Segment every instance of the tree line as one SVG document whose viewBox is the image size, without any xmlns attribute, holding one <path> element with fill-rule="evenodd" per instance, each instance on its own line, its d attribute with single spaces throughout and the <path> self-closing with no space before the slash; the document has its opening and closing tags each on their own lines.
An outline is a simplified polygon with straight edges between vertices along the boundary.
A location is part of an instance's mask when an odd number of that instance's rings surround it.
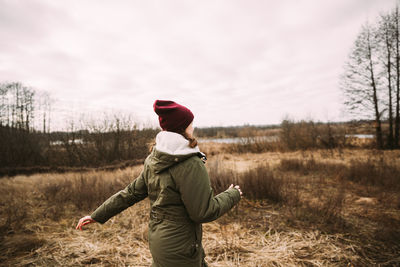
<svg viewBox="0 0 400 267">
<path fill-rule="evenodd" d="M 375 134 L 377 147 L 381 149 L 385 148 L 392 149 L 400 147 L 400 116 L 399 112 L 400 106 L 400 49 L 399 10 L 398 5 L 394 10 L 380 15 L 374 23 L 368 22 L 363 25 L 360 32 L 357 37 L 351 50 L 344 68 L 344 72 L 341 81 L 341 87 L 343 91 L 345 99 L 344 103 L 350 113 L 362 117 L 374 119 Z"/>
<path fill-rule="evenodd" d="M 151 128 L 143 128 L 139 129 L 138 125 L 131 116 L 119 114 L 104 114 L 91 119 L 82 119 L 78 122 L 71 120 L 66 131 L 51 131 L 51 114 L 53 102 L 48 93 L 39 93 L 33 89 L 17 82 L 0 83 L 0 172 L 5 173 L 9 170 L 13 170 L 17 168 L 80 167 L 97 167 L 104 166 L 142 159 L 148 154 L 149 145 L 159 130 Z"/>
<path fill-rule="evenodd" d="M 50 131 L 50 117 L 53 99 L 52 100 L 47 92 L 40 93 L 36 92 L 33 88 L 26 86 L 19 82 L 7 82 L 3 83 L 0 83 L 0 126 L 5 127 L 14 128 L 27 131 L 38 130 L 39 126 L 43 133 Z"/>
</svg>

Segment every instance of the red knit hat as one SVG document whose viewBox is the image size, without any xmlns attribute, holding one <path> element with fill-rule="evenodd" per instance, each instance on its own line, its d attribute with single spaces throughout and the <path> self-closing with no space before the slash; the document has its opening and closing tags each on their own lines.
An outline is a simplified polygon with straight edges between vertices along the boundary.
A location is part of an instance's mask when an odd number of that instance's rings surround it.
<svg viewBox="0 0 400 267">
<path fill-rule="evenodd" d="M 179 104 L 172 101 L 166 100 L 156 100 L 153 105 L 154 111 L 158 114 L 159 118 L 159 122 L 162 129 L 168 131 L 179 133 L 182 133 L 190 124 L 193 121 L 194 117 L 193 113 L 187 108 Z"/>
</svg>

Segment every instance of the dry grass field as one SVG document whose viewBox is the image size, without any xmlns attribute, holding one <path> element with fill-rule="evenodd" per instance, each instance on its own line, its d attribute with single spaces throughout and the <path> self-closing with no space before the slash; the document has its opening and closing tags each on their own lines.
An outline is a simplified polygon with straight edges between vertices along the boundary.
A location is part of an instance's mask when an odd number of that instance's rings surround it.
<svg viewBox="0 0 400 267">
<path fill-rule="evenodd" d="M 243 187 L 244 197 L 238 206 L 218 220 L 204 225 L 203 243 L 210 266 L 369 266 L 373 265 L 388 266 L 400 266 L 400 151 L 344 150 L 335 149 L 291 152 L 272 152 L 253 154 L 210 153 L 207 165 L 214 190 L 218 193 L 234 181 Z M 138 175 L 142 165 L 121 170 L 56 174 L 40 174 L 0 179 L 0 266 L 150 266 L 151 258 L 147 243 L 148 201 L 144 201 L 126 210 L 103 225 L 92 225 L 84 231 L 74 230 L 79 218 L 90 213 L 109 196 L 122 188 Z"/>
</svg>

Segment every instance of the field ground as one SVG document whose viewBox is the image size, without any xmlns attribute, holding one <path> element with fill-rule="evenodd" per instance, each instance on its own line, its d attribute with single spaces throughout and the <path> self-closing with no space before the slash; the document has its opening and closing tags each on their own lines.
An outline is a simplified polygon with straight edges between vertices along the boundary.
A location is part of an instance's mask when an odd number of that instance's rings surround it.
<svg viewBox="0 0 400 267">
<path fill-rule="evenodd" d="M 203 243 L 210 266 L 364 266 L 372 265 L 400 266 L 400 171 L 400 151 L 336 150 L 272 152 L 257 154 L 237 154 L 215 153 L 209 156 L 207 165 L 213 184 L 220 180 L 225 189 L 233 179 L 240 184 L 244 191 L 244 197 L 238 206 L 215 222 L 204 224 L 204 234 Z M 110 172 L 103 171 L 82 173 L 42 174 L 0 179 L 0 266 L 78 266 L 83 265 L 106 266 L 149 266 L 151 262 L 147 241 L 148 201 L 143 201 L 121 213 L 103 225 L 92 225 L 84 231 L 75 230 L 78 219 L 88 214 L 110 195 L 122 188 L 138 174 L 142 167 L 138 166 Z"/>
</svg>

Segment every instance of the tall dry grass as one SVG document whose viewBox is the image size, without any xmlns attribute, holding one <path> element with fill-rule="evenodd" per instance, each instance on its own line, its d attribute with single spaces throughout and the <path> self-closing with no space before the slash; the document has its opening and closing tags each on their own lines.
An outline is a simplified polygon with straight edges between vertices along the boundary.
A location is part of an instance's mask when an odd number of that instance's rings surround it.
<svg viewBox="0 0 400 267">
<path fill-rule="evenodd" d="M 269 165 L 262 165 L 250 170 L 241 173 L 237 173 L 229 169 L 225 168 L 223 162 L 215 161 L 209 168 L 209 173 L 213 189 L 217 193 L 224 191 L 232 183 L 241 185 L 241 189 L 246 193 L 246 198 L 255 200 L 256 199 L 267 199 L 276 202 L 282 202 L 284 197 L 283 195 L 284 185 L 285 181 L 275 176 Z"/>
<path fill-rule="evenodd" d="M 313 158 L 304 160 L 302 159 L 282 159 L 280 165 L 280 169 L 284 171 L 292 171 L 299 172 L 305 175 L 312 173 L 319 173 L 324 175 L 335 176 L 339 179 L 350 181 L 366 185 L 376 186 L 384 188 L 386 190 L 398 190 L 400 187 L 400 167 L 397 163 L 397 161 L 391 161 L 382 157 L 377 157 L 375 158 L 371 157 L 366 160 L 352 159 L 347 163 L 318 162 Z"/>
<path fill-rule="evenodd" d="M 234 181 L 236 184 L 240 184 L 246 198 L 250 200 L 265 200 L 285 206 L 289 212 L 291 220 L 305 220 L 336 227 L 342 225 L 342 210 L 345 200 L 346 188 L 343 186 L 326 190 L 326 184 L 324 179 L 312 180 L 302 177 L 294 177 L 282 171 L 294 171 L 306 174 L 310 174 L 310 166 L 315 170 L 321 170 L 322 168 L 315 160 L 303 162 L 292 160 L 282 160 L 281 165 L 274 169 L 266 164 L 260 165 L 256 167 L 240 173 L 235 173 L 228 169 L 222 167 L 220 162 L 216 162 L 209 168 L 213 189 L 218 193 L 226 189 L 228 185 Z M 307 173 L 298 166 L 307 166 Z M 309 191 L 304 197 L 304 191 Z M 289 167 L 288 163 L 292 164 Z"/>
</svg>

